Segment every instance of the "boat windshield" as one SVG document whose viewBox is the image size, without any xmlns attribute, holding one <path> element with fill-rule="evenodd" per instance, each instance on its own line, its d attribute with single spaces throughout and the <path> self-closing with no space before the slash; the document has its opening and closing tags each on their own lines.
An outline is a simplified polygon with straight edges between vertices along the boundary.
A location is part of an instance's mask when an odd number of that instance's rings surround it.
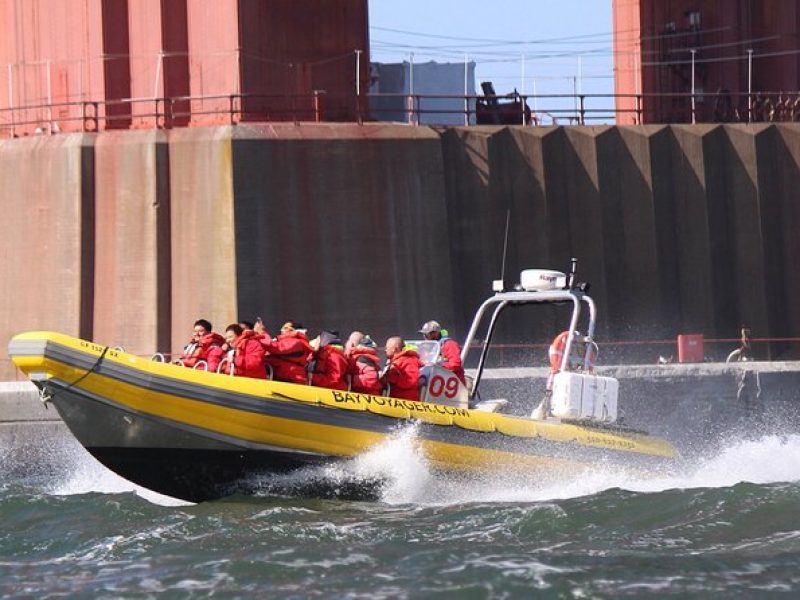
<svg viewBox="0 0 800 600">
<path fill-rule="evenodd" d="M 408 344 L 415 347 L 421 361 L 427 364 L 435 364 L 439 358 L 440 352 L 440 342 L 437 340 L 419 340 L 417 341 L 409 341 Z"/>
</svg>

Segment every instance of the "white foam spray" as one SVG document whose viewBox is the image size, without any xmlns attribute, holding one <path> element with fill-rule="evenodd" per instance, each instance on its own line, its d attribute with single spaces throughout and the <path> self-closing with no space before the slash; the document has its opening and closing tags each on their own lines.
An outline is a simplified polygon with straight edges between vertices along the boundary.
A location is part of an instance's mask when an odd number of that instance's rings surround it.
<svg viewBox="0 0 800 600">
<path fill-rule="evenodd" d="M 41 455 L 40 460 L 49 460 L 57 463 L 57 476 L 49 480 L 45 486 L 47 492 L 56 495 L 73 495 L 97 492 L 110 494 L 132 492 L 153 503 L 166 506 L 187 505 L 184 501 L 162 495 L 137 485 L 120 477 L 108 469 L 93 457 L 73 437 L 65 435 L 64 439 L 60 439 L 50 448 L 45 450 L 49 455 Z"/>
<path fill-rule="evenodd" d="M 284 478 L 284 483 L 301 485 L 308 481 L 324 481 L 334 484 L 346 481 L 381 481 L 380 501 L 391 504 L 443 505 L 494 502 L 536 502 L 581 497 L 616 488 L 642 492 L 655 492 L 678 488 L 728 487 L 744 481 L 760 484 L 800 481 L 800 434 L 783 436 L 775 435 L 732 443 L 713 456 L 691 463 L 685 463 L 679 472 L 662 476 L 646 477 L 609 465 L 601 465 L 581 473 L 555 471 L 547 476 L 516 471 L 452 476 L 433 471 L 424 457 L 414 427 L 405 427 L 382 443 L 354 459 L 332 466 L 305 469 Z M 117 493 L 132 492 L 151 502 L 162 505 L 182 505 L 187 503 L 142 488 L 118 476 L 100 464 L 75 441 L 55 444 L 48 459 L 57 462 L 60 475 L 50 479 L 45 486 L 48 493 L 66 495 L 90 493 Z"/>
<path fill-rule="evenodd" d="M 648 477 L 611 465 L 600 465 L 582 473 L 554 472 L 547 477 L 517 471 L 454 477 L 431 472 L 418 446 L 412 430 L 407 430 L 355 460 L 349 468 L 366 475 L 381 476 L 386 480 L 382 500 L 388 503 L 413 503 L 427 505 L 494 502 L 534 502 L 572 498 L 594 494 L 614 488 L 643 492 L 656 492 L 678 488 L 729 487 L 741 482 L 762 484 L 800 481 L 800 435 L 779 436 L 771 435 L 755 440 L 734 442 L 715 455 L 693 463 L 684 463 L 678 472 L 663 476 Z"/>
</svg>

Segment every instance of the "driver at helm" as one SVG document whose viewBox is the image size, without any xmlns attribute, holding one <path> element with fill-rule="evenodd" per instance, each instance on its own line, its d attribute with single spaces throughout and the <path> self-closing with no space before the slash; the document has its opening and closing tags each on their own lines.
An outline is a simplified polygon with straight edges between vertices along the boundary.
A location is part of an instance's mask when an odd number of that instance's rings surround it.
<svg viewBox="0 0 800 600">
<path fill-rule="evenodd" d="M 436 320 L 430 320 L 423 324 L 419 331 L 426 340 L 434 340 L 439 342 L 441 359 L 440 366 L 453 372 L 459 379 L 462 383 L 466 385 L 465 375 L 461 359 L 461 349 L 459 344 L 453 339 L 447 335 L 443 336 L 441 326 Z"/>
</svg>

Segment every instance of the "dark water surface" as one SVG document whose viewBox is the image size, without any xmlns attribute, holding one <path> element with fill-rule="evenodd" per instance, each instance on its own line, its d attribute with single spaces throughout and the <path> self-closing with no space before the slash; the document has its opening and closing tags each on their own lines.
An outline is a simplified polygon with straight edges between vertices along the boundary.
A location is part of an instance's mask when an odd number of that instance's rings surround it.
<svg viewBox="0 0 800 600">
<path fill-rule="evenodd" d="M 381 476 L 388 479 L 377 501 L 323 500 L 269 495 L 242 497 L 189 506 L 135 488 L 102 468 L 78 447 L 54 450 L 52 472 L 34 477 L 19 477 L 20 465 L 0 464 L 0 593 L 8 597 L 137 597 L 394 598 L 440 598 L 797 597 L 800 592 L 800 436 L 769 437 L 740 443 L 680 473 L 649 481 L 598 468 L 590 477 L 559 474 L 547 482 L 510 474 L 490 480 L 445 481 L 429 473 L 414 449 L 413 438 L 398 439 L 341 469 L 299 474 L 293 480 L 279 482 L 283 490 L 320 476 L 333 481 Z M 264 489 L 277 489 L 271 480 Z"/>
</svg>

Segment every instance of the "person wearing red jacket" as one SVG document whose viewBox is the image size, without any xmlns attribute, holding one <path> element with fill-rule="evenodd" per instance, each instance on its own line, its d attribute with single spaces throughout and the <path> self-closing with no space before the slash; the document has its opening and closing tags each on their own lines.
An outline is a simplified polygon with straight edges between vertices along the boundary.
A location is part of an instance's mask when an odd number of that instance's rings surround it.
<svg viewBox="0 0 800 600">
<path fill-rule="evenodd" d="M 213 328 L 210 322 L 205 319 L 199 319 L 194 324 L 194 328 L 190 342 L 185 346 L 181 354 L 180 358 L 177 362 L 185 367 L 194 368 L 202 361 L 205 361 L 207 365 L 205 370 L 213 372 L 217 369 L 221 353 L 214 350 L 215 348 L 219 348 L 225 343 L 225 339 L 219 334 L 212 331 Z"/>
<path fill-rule="evenodd" d="M 307 366 L 314 352 L 310 345 L 301 324 L 292 321 L 288 321 L 282 326 L 280 335 L 274 339 L 264 330 L 257 338 L 266 352 L 266 363 L 272 370 L 273 380 L 301 384 L 307 384 Z M 256 324 L 257 331 L 264 328 Z"/>
<path fill-rule="evenodd" d="M 389 363 L 382 378 L 384 383 L 390 386 L 388 395 L 395 398 L 419 401 L 419 385 L 421 361 L 416 351 L 409 349 L 405 349 L 405 341 L 400 336 L 393 336 L 386 340 L 385 351 Z"/>
<path fill-rule="evenodd" d="M 383 388 L 383 384 L 380 379 L 380 359 L 378 355 L 375 342 L 368 336 L 360 332 L 353 332 L 348 340 L 345 352 L 347 356 L 351 381 L 351 391 L 375 395 L 381 395 Z"/>
<path fill-rule="evenodd" d="M 226 345 L 228 349 L 228 361 L 225 372 L 230 373 L 237 376 L 265 379 L 266 373 L 264 362 L 264 349 L 252 330 L 243 330 L 239 324 L 235 323 L 228 326 L 225 333 Z"/>
<path fill-rule="evenodd" d="M 459 378 L 462 383 L 466 385 L 466 380 L 461 358 L 461 349 L 459 344 L 454 339 L 447 336 L 442 337 L 442 329 L 440 324 L 436 320 L 432 320 L 425 323 L 419 331 L 423 335 L 426 340 L 434 340 L 439 342 L 440 352 L 440 360 L 439 365 L 451 371 Z"/>
<path fill-rule="evenodd" d="M 337 334 L 329 331 L 322 331 L 318 339 L 318 348 L 314 355 L 311 385 L 344 391 L 348 389 L 348 384 L 346 379 L 348 372 L 348 362 L 343 350 L 342 343 Z"/>
</svg>

